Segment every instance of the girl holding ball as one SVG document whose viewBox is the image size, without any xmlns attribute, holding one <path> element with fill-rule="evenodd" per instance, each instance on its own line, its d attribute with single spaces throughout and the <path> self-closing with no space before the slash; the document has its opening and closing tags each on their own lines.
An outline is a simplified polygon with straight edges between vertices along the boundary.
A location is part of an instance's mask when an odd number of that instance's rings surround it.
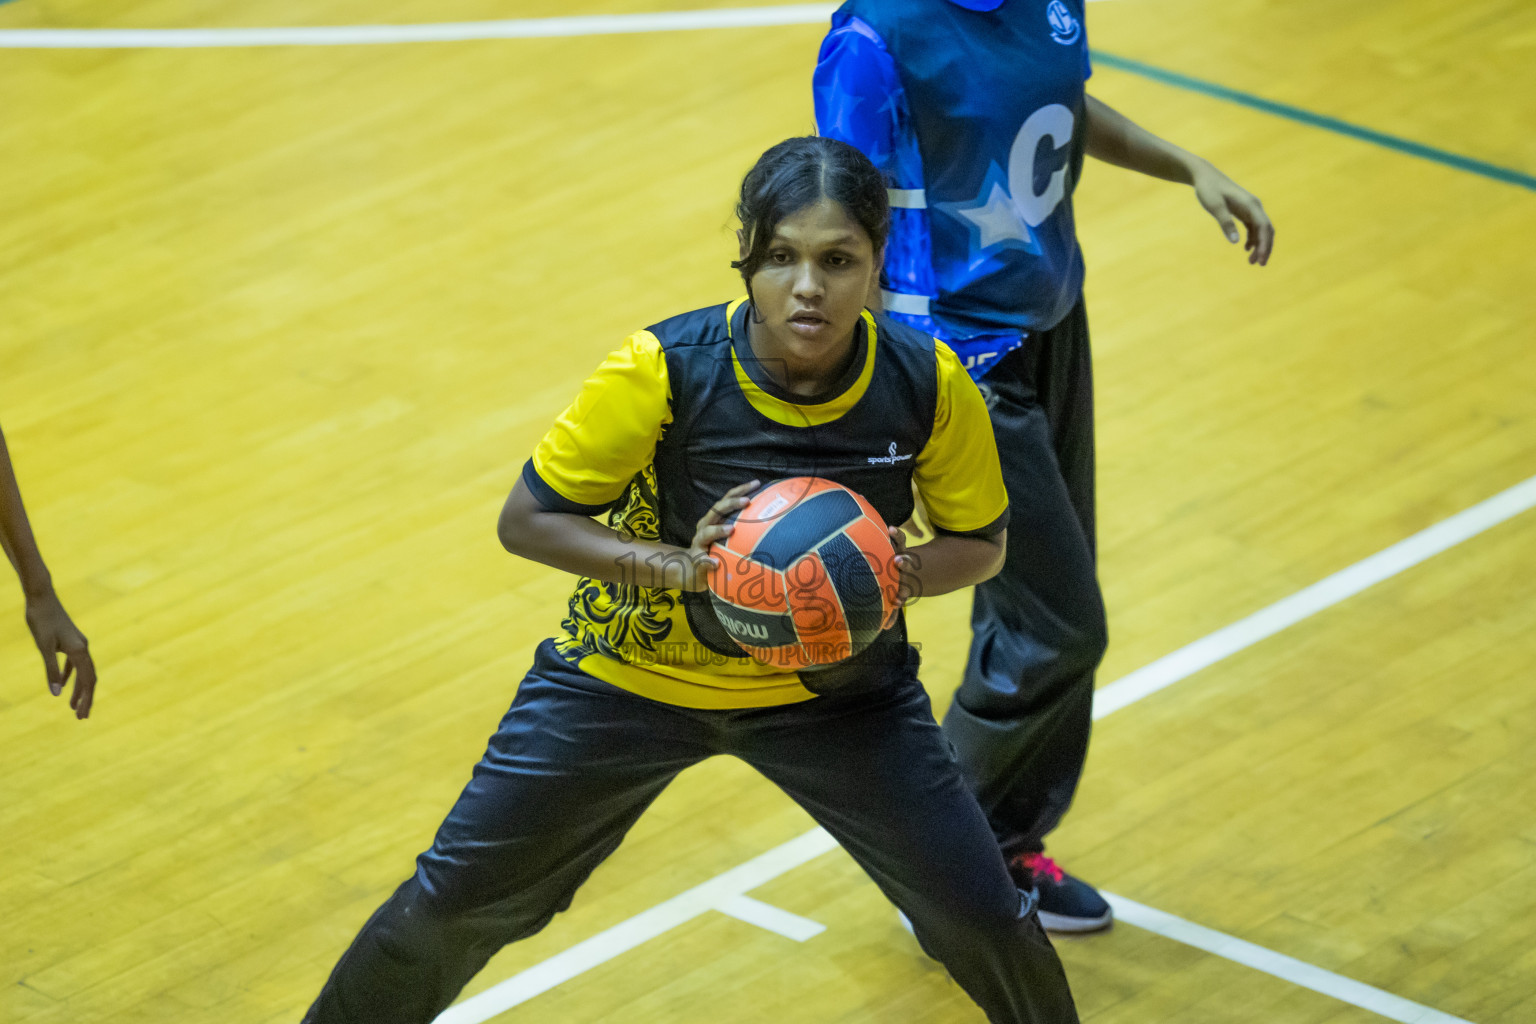
<svg viewBox="0 0 1536 1024">
<path fill-rule="evenodd" d="M 414 872 L 369 920 L 335 968 L 305 1020 L 312 1022 L 430 1022 L 500 947 L 536 933 L 559 911 L 676 773 L 714 754 L 736 755 L 780 787 L 829 831 L 911 921 L 917 938 L 994 1021 L 1066 1024 L 1077 1019 L 1063 970 L 1027 898 L 1015 887 L 987 822 L 958 772 L 917 675 L 918 661 L 899 614 L 864 651 L 836 665 L 795 672 L 745 656 L 713 614 L 706 591 L 711 545 L 731 534 L 729 521 L 762 481 L 814 475 L 861 494 L 888 524 L 906 522 L 918 492 L 938 536 L 901 567 L 907 589 L 931 595 L 973 585 L 998 571 L 1005 547 L 1007 502 L 984 402 L 953 353 L 930 337 L 875 316 L 864 307 L 878 277 L 889 218 L 885 181 L 857 149 L 829 139 L 798 137 L 769 148 L 743 180 L 738 209 L 745 299 L 681 314 L 634 334 L 602 363 L 537 447 L 504 505 L 498 532 L 507 550 L 579 576 L 560 635 L 543 643 L 484 756 Z"/>
</svg>

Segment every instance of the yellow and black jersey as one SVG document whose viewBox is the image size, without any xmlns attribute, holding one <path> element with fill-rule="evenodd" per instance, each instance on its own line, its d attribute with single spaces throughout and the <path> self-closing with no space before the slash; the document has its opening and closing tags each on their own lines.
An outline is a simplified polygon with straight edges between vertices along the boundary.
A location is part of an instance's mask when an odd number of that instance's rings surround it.
<svg viewBox="0 0 1536 1024">
<path fill-rule="evenodd" d="M 818 475 L 859 492 L 893 525 L 906 521 L 914 509 L 914 485 L 935 531 L 987 536 L 1006 527 L 1007 501 L 988 415 L 982 397 L 953 352 L 933 338 L 866 311 L 847 373 L 821 396 L 797 397 L 779 388 L 753 354 L 747 339 L 748 302 L 740 300 L 679 315 L 633 335 L 603 362 L 537 447 L 522 474 L 526 486 L 547 509 L 590 515 L 604 513 L 615 530 L 687 548 L 698 521 L 725 491 L 747 481 Z M 742 708 L 790 703 L 814 696 L 799 676 L 745 657 L 714 618 L 706 595 L 582 579 L 576 585 L 557 645 L 563 656 L 594 676 L 646 697 L 691 707 Z"/>
</svg>

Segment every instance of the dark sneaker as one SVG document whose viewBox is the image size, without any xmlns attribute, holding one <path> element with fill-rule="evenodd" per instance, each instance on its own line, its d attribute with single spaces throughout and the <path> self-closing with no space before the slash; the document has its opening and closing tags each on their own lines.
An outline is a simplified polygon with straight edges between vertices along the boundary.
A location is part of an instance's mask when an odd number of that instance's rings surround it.
<svg viewBox="0 0 1536 1024">
<path fill-rule="evenodd" d="M 1009 862 L 1009 869 L 1019 887 L 1026 891 L 1032 887 L 1039 889 L 1038 913 L 1042 927 L 1055 932 L 1089 932 L 1109 927 L 1113 918 L 1112 909 L 1095 888 L 1087 883 L 1066 873 L 1049 857 L 1040 852 L 1016 855 Z"/>
</svg>

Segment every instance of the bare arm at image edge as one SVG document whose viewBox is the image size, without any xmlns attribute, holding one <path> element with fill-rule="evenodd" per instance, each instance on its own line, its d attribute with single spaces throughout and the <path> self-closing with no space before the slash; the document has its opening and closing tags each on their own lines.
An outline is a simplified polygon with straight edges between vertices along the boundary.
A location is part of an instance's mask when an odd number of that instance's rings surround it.
<svg viewBox="0 0 1536 1024">
<path fill-rule="evenodd" d="M 26 621 L 44 661 L 48 687 L 54 696 L 59 696 L 73 675 L 74 685 L 69 704 L 78 719 L 87 719 L 92 704 L 97 677 L 86 639 L 67 614 L 54 591 L 50 574 L 39 552 L 27 518 L 4 438 L 0 432 L 0 545 L 18 573 L 26 600 Z M 65 660 L 61 669 L 58 659 L 61 654 Z"/>
</svg>

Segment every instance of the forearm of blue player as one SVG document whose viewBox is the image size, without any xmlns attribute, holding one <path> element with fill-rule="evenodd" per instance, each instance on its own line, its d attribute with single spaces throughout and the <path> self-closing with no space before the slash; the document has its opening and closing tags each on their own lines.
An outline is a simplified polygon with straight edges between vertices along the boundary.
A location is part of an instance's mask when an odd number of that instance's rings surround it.
<svg viewBox="0 0 1536 1024">
<path fill-rule="evenodd" d="M 1086 97 L 1087 121 L 1085 146 L 1088 154 L 1104 162 L 1193 187 L 1197 201 L 1217 221 L 1229 243 L 1240 240 L 1239 222 L 1247 228 L 1245 247 L 1250 264 L 1266 265 L 1274 245 L 1275 229 L 1259 199 L 1237 184 L 1210 162 L 1156 136 L 1090 95 Z"/>
<path fill-rule="evenodd" d="M 545 509 L 519 479 L 509 495 L 498 520 L 498 538 L 510 553 L 578 575 L 606 582 L 638 585 L 643 587 L 703 590 L 708 568 L 698 552 L 668 544 L 626 536 L 584 515 Z"/>
<path fill-rule="evenodd" d="M 902 580 L 901 591 L 903 603 L 922 597 L 936 596 L 972 586 L 992 578 L 1002 568 L 1006 547 L 1006 529 L 992 536 L 980 537 L 940 533 L 933 540 L 914 548 L 900 550 L 898 554 Z"/>
<path fill-rule="evenodd" d="M 1086 99 L 1087 121 L 1085 145 L 1087 154 L 1099 160 L 1166 180 L 1184 184 L 1193 184 L 1197 164 L 1204 163 L 1202 159 L 1146 130 L 1106 104 L 1089 95 Z"/>
</svg>

